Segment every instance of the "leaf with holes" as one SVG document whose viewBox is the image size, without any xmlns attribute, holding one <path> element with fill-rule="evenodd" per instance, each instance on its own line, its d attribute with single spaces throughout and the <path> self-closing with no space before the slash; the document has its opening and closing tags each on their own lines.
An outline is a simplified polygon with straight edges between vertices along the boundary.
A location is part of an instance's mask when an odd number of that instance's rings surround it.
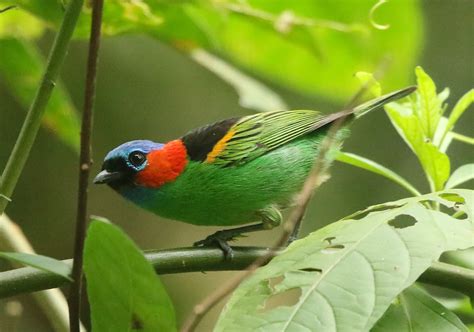
<svg viewBox="0 0 474 332">
<path fill-rule="evenodd" d="M 389 332 L 393 331 L 402 332 L 423 332 L 427 331 L 446 332 L 468 332 L 467 328 L 455 314 L 450 311 L 438 302 L 419 286 L 413 285 L 408 288 L 400 294 L 385 313 L 383 317 L 377 322 L 371 332 Z"/>
<path fill-rule="evenodd" d="M 176 331 L 174 310 L 171 302 L 163 286 L 150 265 L 145 259 L 143 254 L 129 238 L 116 226 L 102 220 L 96 219 L 90 225 L 86 239 L 84 255 L 84 267 L 87 280 L 87 287 L 89 299 L 91 305 L 92 331 Z"/>
<path fill-rule="evenodd" d="M 411 285 L 444 251 L 467 248 L 474 245 L 474 231 L 472 207 L 474 203 L 474 192 L 467 190 L 451 190 L 443 193 L 425 195 L 378 205 L 356 213 L 352 216 L 327 226 L 292 244 L 280 255 L 275 258 L 266 266 L 259 269 L 238 287 L 223 310 L 216 327 L 216 331 L 362 331 L 371 329 L 398 294 Z M 447 208 L 465 211 L 465 219 L 456 219 L 447 214 L 426 208 L 430 200 Z M 299 290 L 294 303 L 281 304 L 281 298 L 294 295 L 294 289 Z"/>
</svg>

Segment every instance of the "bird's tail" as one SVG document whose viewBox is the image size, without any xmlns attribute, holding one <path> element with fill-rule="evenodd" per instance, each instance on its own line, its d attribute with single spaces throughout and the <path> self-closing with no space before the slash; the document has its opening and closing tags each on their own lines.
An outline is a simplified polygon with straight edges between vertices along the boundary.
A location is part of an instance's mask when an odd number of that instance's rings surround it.
<svg viewBox="0 0 474 332">
<path fill-rule="evenodd" d="M 377 98 L 371 100 L 354 108 L 353 113 L 356 119 L 373 110 L 377 109 L 383 106 L 388 103 L 399 99 L 409 95 L 418 88 L 415 86 L 411 86 L 406 88 L 395 91 Z"/>
</svg>

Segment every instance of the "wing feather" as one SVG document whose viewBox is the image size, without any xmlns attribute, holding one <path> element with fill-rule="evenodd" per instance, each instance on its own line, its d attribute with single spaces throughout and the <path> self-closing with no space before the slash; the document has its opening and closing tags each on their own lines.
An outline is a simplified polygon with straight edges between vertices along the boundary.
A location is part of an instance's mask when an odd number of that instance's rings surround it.
<svg viewBox="0 0 474 332">
<path fill-rule="evenodd" d="M 311 132 L 347 114 L 343 112 L 336 113 L 325 116 L 316 111 L 308 110 L 296 110 L 294 111 L 281 111 L 260 113 L 244 117 L 235 123 L 228 131 L 232 133 L 232 137 L 224 142 L 218 142 L 208 156 L 205 162 L 224 167 L 244 163 L 281 146 L 295 139 Z"/>
</svg>

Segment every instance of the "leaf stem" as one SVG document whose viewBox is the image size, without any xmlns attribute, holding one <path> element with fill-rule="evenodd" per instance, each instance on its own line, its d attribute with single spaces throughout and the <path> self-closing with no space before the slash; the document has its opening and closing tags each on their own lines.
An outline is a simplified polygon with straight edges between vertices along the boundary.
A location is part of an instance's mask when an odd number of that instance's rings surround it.
<svg viewBox="0 0 474 332">
<path fill-rule="evenodd" d="M 452 138 L 459 141 L 465 143 L 472 145 L 474 145 L 474 138 L 461 134 L 455 132 L 451 132 Z"/>
<path fill-rule="evenodd" d="M 88 186 L 91 162 L 91 138 L 92 130 L 93 110 L 96 86 L 96 80 L 102 20 L 103 4 L 103 0 L 94 0 L 92 3 L 92 15 L 87 68 L 84 101 L 84 106 L 82 119 L 80 152 L 79 163 L 79 183 L 78 188 L 77 211 L 74 252 L 74 261 L 72 269 L 72 277 L 74 281 L 70 290 L 69 305 L 70 332 L 80 332 L 80 319 L 81 295 L 83 272 L 83 256 L 84 242 L 88 218 L 87 213 Z"/>
<path fill-rule="evenodd" d="M 11 200 L 11 196 L 18 181 L 35 140 L 45 109 L 55 85 L 62 64 L 67 53 L 67 49 L 83 5 L 83 0 L 71 0 L 65 12 L 64 17 L 54 42 L 48 59 L 46 68 L 38 89 L 26 117 L 12 152 L 7 162 L 6 166 L 0 179 L 0 215 L 4 212 L 6 207 Z"/>
<path fill-rule="evenodd" d="M 249 247 L 233 246 L 234 258 L 230 261 L 225 259 L 221 250 L 217 248 L 195 248 L 197 247 L 149 251 L 145 252 L 145 256 L 158 274 L 169 274 L 193 272 L 222 271 L 228 271 L 243 270 L 250 264 L 261 257 L 266 256 L 270 257 L 279 254 L 281 250 L 272 251 L 268 248 L 260 247 Z M 68 281 L 59 275 L 29 267 L 0 272 L 0 299 L 21 294 L 59 287 L 67 285 Z M 469 294 L 473 290 L 474 280 L 474 270 L 456 266 L 445 263 L 434 262 L 431 267 L 420 276 L 419 281 Z M 72 266 L 72 259 L 63 261 Z"/>
</svg>

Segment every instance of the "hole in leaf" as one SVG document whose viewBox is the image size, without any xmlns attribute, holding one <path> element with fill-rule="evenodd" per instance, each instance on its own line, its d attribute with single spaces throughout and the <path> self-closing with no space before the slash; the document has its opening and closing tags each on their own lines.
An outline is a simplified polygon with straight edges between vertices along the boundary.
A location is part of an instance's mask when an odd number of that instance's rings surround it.
<svg viewBox="0 0 474 332">
<path fill-rule="evenodd" d="M 134 330 L 142 330 L 144 327 L 142 322 L 139 317 L 138 317 L 136 313 L 132 313 L 131 324 L 131 329 Z"/>
<path fill-rule="evenodd" d="M 328 242 L 329 245 L 331 245 L 331 242 L 337 238 L 333 236 L 330 237 L 328 237 L 323 240 L 324 241 Z"/>
<path fill-rule="evenodd" d="M 402 214 L 393 219 L 388 222 L 389 225 L 395 228 L 400 229 L 408 227 L 415 225 L 417 221 L 414 217 L 410 215 Z"/>
<path fill-rule="evenodd" d="M 386 211 L 387 210 L 391 210 L 399 207 L 403 205 L 382 205 L 384 206 L 375 207 L 373 208 L 356 215 L 350 216 L 348 217 L 351 219 L 356 220 L 360 220 L 364 218 L 370 214 L 370 213 Z"/>
<path fill-rule="evenodd" d="M 298 301 L 302 294 L 301 288 L 292 288 L 270 296 L 265 302 L 264 306 L 258 312 L 263 312 L 274 309 L 281 306 L 293 306 L 298 303 Z"/>
<path fill-rule="evenodd" d="M 268 279 L 268 286 L 272 289 L 270 290 L 275 291 L 275 287 L 279 284 L 284 280 L 284 276 L 282 275 Z"/>
<path fill-rule="evenodd" d="M 457 202 L 452 205 L 453 206 L 448 207 L 444 206 L 441 210 L 442 212 L 447 214 L 459 220 L 463 220 L 468 218 L 468 216 L 464 208 L 464 204 L 462 203 Z"/>
<path fill-rule="evenodd" d="M 452 193 L 442 193 L 444 194 L 440 194 L 439 196 L 444 199 L 453 202 L 463 204 L 465 203 L 465 199 L 462 197 L 456 194 Z"/>
<path fill-rule="evenodd" d="M 321 250 L 322 253 L 330 254 L 335 253 L 345 248 L 345 246 L 341 244 L 336 244 L 327 247 Z"/>
<path fill-rule="evenodd" d="M 313 272 L 322 273 L 322 269 L 309 267 L 310 268 L 306 268 L 300 269 L 300 271 L 309 272 Z"/>
</svg>

